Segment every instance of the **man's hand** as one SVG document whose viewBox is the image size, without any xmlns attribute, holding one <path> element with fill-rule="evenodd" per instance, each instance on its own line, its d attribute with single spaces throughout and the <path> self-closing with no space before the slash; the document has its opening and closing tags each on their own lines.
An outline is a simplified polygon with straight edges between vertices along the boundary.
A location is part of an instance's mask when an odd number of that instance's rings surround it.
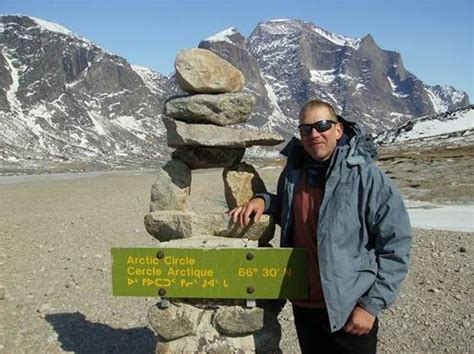
<svg viewBox="0 0 474 354">
<path fill-rule="evenodd" d="M 348 321 L 344 327 L 345 331 L 353 335 L 364 335 L 369 333 L 373 326 L 375 321 L 375 317 L 371 314 L 361 307 L 357 305 L 353 310 L 350 316 Z"/>
<path fill-rule="evenodd" d="M 250 222 L 250 217 L 253 213 L 255 223 L 258 223 L 262 214 L 263 214 L 265 206 L 265 201 L 261 198 L 257 197 L 252 199 L 246 203 L 229 211 L 228 214 L 231 216 L 234 223 L 238 223 L 242 226 L 247 226 Z"/>
</svg>

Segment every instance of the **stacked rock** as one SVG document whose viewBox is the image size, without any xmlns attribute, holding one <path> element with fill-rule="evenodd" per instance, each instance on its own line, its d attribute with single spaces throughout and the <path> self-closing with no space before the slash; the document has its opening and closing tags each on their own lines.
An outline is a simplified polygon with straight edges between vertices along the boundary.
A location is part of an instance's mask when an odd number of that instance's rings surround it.
<svg viewBox="0 0 474 354">
<path fill-rule="evenodd" d="M 150 214 L 145 217 L 145 224 L 148 232 L 161 241 L 188 238 L 194 236 L 210 235 L 229 237 L 241 237 L 266 243 L 273 235 L 273 226 L 268 216 L 263 216 L 260 223 L 244 229 L 236 226 L 229 228 L 229 218 L 224 213 L 216 214 L 198 214 L 188 211 L 187 205 L 191 184 L 191 169 L 224 167 L 223 171 L 226 200 L 230 209 L 246 201 L 255 193 L 265 191 L 265 186 L 257 172 L 252 166 L 241 161 L 244 155 L 246 147 L 257 145 L 275 145 L 285 141 L 280 135 L 229 127 L 227 126 L 247 121 L 255 105 L 255 98 L 249 94 L 241 92 L 244 84 L 244 77 L 241 71 L 209 50 L 199 49 L 192 49 L 179 52 L 175 64 L 177 81 L 181 87 L 192 95 L 168 99 L 164 111 L 168 146 L 175 148 L 171 159 L 158 172 L 156 181 L 152 186 Z"/>
<path fill-rule="evenodd" d="M 179 52 L 175 61 L 176 79 L 181 88 L 191 94 L 183 97 L 172 97 L 165 104 L 163 119 L 167 130 L 167 141 L 169 146 L 175 148 L 171 159 L 158 172 L 151 194 L 150 214 L 145 216 L 145 225 L 148 232 L 162 242 L 159 247 L 246 247 L 268 242 L 274 235 L 275 226 L 270 217 L 263 215 L 259 223 L 244 227 L 233 224 L 226 214 L 195 213 L 188 210 L 188 200 L 191 189 L 191 170 L 203 168 L 224 168 L 223 175 L 226 202 L 229 209 L 242 204 L 251 198 L 253 194 L 265 191 L 265 185 L 253 166 L 242 161 L 246 148 L 255 145 L 277 145 L 285 140 L 279 135 L 228 126 L 247 121 L 255 106 L 255 97 L 241 91 L 244 85 L 244 77 L 241 71 L 209 50 L 192 49 Z M 160 337 L 156 353 L 192 351 L 215 352 L 255 351 L 258 344 L 268 346 L 277 327 L 276 315 L 272 316 L 261 307 L 245 308 L 244 301 L 214 300 L 175 300 L 167 307 L 156 305 L 149 310 L 150 323 Z"/>
</svg>

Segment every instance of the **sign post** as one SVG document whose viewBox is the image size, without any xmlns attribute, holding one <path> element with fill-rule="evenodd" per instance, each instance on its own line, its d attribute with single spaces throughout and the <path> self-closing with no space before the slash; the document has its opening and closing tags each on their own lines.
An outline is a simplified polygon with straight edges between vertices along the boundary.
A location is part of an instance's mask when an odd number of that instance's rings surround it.
<svg viewBox="0 0 474 354">
<path fill-rule="evenodd" d="M 187 248 L 113 248 L 111 252 L 113 257 L 112 275 L 113 283 L 113 296 L 158 296 L 170 298 L 250 299 L 274 299 L 283 298 L 304 299 L 308 297 L 307 274 L 307 253 L 305 249 L 295 248 L 291 249 L 279 248 L 225 248 L 219 249 Z"/>
</svg>

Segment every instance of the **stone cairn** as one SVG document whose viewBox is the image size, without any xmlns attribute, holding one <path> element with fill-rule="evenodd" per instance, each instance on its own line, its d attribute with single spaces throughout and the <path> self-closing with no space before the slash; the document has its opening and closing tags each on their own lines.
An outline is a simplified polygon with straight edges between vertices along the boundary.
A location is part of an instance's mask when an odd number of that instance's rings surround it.
<svg viewBox="0 0 474 354">
<path fill-rule="evenodd" d="M 275 229 L 273 221 L 269 216 L 263 215 L 260 222 L 243 228 L 234 224 L 224 212 L 217 214 L 204 214 L 188 211 L 187 206 L 191 188 L 191 170 L 203 168 L 224 168 L 223 175 L 226 202 L 229 209 L 247 202 L 254 193 L 265 191 L 265 185 L 253 166 L 242 161 L 246 147 L 257 145 L 275 145 L 285 141 L 279 135 L 227 126 L 247 121 L 255 105 L 255 97 L 241 91 L 244 85 L 244 77 L 241 71 L 209 50 L 197 49 L 180 51 L 175 60 L 176 79 L 181 88 L 191 95 L 179 97 L 172 97 L 165 103 L 164 114 L 168 145 L 175 149 L 170 160 L 159 170 L 151 192 L 150 214 L 146 215 L 144 220 L 147 231 L 161 242 L 159 247 L 210 247 L 215 248 L 234 247 L 253 247 L 266 243 L 273 237 Z M 163 299 L 149 310 L 148 317 L 159 338 L 155 353 L 202 352 L 277 352 L 281 330 L 277 320 L 279 307 L 276 301 L 260 301 L 253 305 L 245 300 L 207 299 Z"/>
</svg>

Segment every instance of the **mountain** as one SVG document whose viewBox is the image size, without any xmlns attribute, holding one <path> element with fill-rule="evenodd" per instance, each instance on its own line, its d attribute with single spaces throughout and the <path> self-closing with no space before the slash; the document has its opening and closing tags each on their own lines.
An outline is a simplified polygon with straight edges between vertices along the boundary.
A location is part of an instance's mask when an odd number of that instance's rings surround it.
<svg viewBox="0 0 474 354">
<path fill-rule="evenodd" d="M 25 16 L 0 16 L 0 23 L 0 116 L 0 158 L 9 161 L 26 159 L 37 160 L 88 160 L 101 161 L 145 159 L 160 159 L 168 152 L 164 142 L 164 128 L 160 118 L 164 100 L 175 92 L 175 85 L 167 78 L 146 68 L 132 66 L 124 59 L 108 52 L 61 26 L 38 19 Z"/>
<path fill-rule="evenodd" d="M 61 26 L 28 16 L 5 15 L 0 17 L 0 166 L 4 164 L 22 164 L 28 161 L 80 161 L 119 165 L 133 165 L 165 159 L 169 156 L 161 114 L 164 102 L 168 97 L 183 93 L 177 86 L 173 77 L 169 78 L 149 69 L 131 65 L 123 58 L 112 54 Z M 470 103 L 466 94 L 451 87 L 427 86 L 405 69 L 400 54 L 380 49 L 370 35 L 358 39 L 345 37 L 328 32 L 310 23 L 296 20 L 274 20 L 258 24 L 249 37 L 245 38 L 234 27 L 201 41 L 198 46 L 213 51 L 242 70 L 246 78 L 245 90 L 257 98 L 256 111 L 244 125 L 281 133 L 287 137 L 296 134 L 296 121 L 299 108 L 308 98 L 317 97 L 331 102 L 343 116 L 363 123 L 371 133 L 398 126 L 411 119 L 461 107 Z M 269 152 L 256 147 L 253 154 L 260 156 Z"/>
<path fill-rule="evenodd" d="M 413 118 L 454 109 L 468 105 L 469 101 L 468 95 L 451 87 L 428 86 L 404 68 L 400 53 L 383 50 L 377 46 L 372 36 L 368 35 L 362 38 L 350 38 L 331 33 L 310 23 L 297 20 L 272 20 L 259 24 L 246 40 L 235 28 L 228 29 L 201 42 L 198 47 L 209 49 L 228 60 L 243 71 L 247 79 L 246 89 L 257 94 L 259 111 L 254 123 L 260 123 L 269 128 L 284 132 L 292 129 L 287 128 L 296 125 L 295 120 L 302 104 L 311 98 L 323 99 L 334 105 L 340 114 L 352 120 L 363 123 L 369 132 L 375 132 L 394 127 Z"/>
<path fill-rule="evenodd" d="M 374 140 L 380 145 L 401 144 L 404 146 L 447 146 L 451 147 L 458 146 L 470 146 L 474 145 L 474 104 L 467 107 L 450 112 L 417 118 L 412 120 L 397 127 L 383 132 L 377 135 Z"/>
</svg>

